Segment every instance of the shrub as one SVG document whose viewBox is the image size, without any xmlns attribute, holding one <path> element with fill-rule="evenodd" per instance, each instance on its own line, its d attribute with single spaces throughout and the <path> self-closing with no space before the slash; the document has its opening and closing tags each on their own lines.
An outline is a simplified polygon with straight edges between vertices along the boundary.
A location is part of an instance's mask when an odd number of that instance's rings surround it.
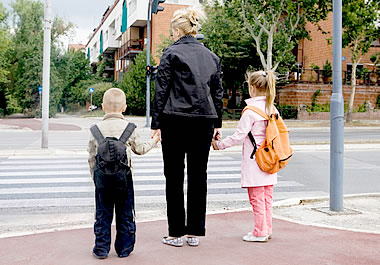
<svg viewBox="0 0 380 265">
<path fill-rule="evenodd" d="M 89 88 L 91 87 L 95 89 L 94 90 L 92 97 L 92 104 L 99 107 L 100 109 L 102 102 L 103 98 L 103 94 L 109 89 L 112 87 L 112 83 L 106 82 L 100 82 L 102 83 L 97 83 L 90 86 L 82 93 L 84 99 L 85 97 L 86 101 L 90 102 L 90 98 L 91 96 L 89 92 Z"/>
<path fill-rule="evenodd" d="M 146 50 L 138 55 L 136 57 L 133 63 L 129 69 L 125 74 L 122 82 L 120 87 L 125 93 L 128 107 L 127 110 L 128 113 L 136 115 L 144 115 L 146 111 Z M 150 92 L 151 94 L 151 103 L 154 97 L 154 92 L 155 82 L 151 82 Z M 151 66 L 156 64 L 151 56 Z"/>
<path fill-rule="evenodd" d="M 288 105 L 284 104 L 285 105 L 281 105 L 277 106 L 277 108 L 281 115 L 283 119 L 297 119 L 297 115 L 298 111 L 297 107 L 292 105 Z"/>
</svg>

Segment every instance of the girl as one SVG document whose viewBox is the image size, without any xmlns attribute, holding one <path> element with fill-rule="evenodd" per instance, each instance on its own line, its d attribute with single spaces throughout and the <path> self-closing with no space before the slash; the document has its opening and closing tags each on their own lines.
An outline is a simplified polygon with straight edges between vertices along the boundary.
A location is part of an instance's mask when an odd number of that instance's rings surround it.
<svg viewBox="0 0 380 265">
<path fill-rule="evenodd" d="M 273 185 L 277 183 L 277 173 L 273 174 L 266 173 L 259 168 L 254 158 L 250 158 L 253 149 L 253 145 L 248 136 L 249 131 L 253 134 L 258 147 L 263 143 L 266 135 L 267 120 L 266 120 L 258 114 L 251 110 L 246 110 L 243 114 L 239 122 L 236 132 L 231 136 L 219 141 L 213 141 L 213 146 L 215 150 L 222 150 L 242 142 L 243 141 L 242 153 L 241 186 L 247 188 L 250 202 L 252 206 L 254 215 L 254 230 L 243 237 L 243 241 L 256 242 L 266 242 L 271 238 L 272 232 L 272 203 Z M 246 80 L 249 86 L 249 93 L 251 98 L 246 100 L 247 105 L 251 105 L 259 108 L 264 111 L 269 115 L 276 111 L 273 104 L 275 96 L 275 74 L 271 71 L 257 71 L 246 73 Z"/>
</svg>

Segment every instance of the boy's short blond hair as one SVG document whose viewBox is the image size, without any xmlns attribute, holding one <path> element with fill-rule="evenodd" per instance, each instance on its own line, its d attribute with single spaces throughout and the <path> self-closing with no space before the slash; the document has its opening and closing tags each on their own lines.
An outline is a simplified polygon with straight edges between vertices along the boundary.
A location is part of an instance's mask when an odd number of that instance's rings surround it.
<svg viewBox="0 0 380 265">
<path fill-rule="evenodd" d="M 122 112 L 124 107 L 126 104 L 126 98 L 125 94 L 121 89 L 117 88 L 110 88 L 104 93 L 103 98 L 103 103 L 106 107 L 109 112 Z"/>
</svg>

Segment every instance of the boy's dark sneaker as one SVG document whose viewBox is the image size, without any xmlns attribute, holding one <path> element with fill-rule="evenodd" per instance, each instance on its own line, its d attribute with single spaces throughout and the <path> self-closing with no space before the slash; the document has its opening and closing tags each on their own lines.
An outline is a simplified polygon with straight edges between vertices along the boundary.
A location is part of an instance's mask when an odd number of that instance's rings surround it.
<svg viewBox="0 0 380 265">
<path fill-rule="evenodd" d="M 100 259 L 105 259 L 109 256 L 106 254 L 98 254 L 94 252 L 92 252 L 92 254 L 95 258 Z"/>
<path fill-rule="evenodd" d="M 120 258 L 125 258 L 129 256 L 131 254 L 122 254 L 117 256 Z"/>
</svg>

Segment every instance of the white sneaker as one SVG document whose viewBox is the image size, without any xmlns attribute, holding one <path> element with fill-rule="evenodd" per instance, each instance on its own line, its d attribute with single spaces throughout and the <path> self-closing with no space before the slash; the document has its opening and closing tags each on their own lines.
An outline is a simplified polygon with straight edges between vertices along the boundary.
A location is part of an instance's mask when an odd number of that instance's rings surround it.
<svg viewBox="0 0 380 265">
<path fill-rule="evenodd" d="M 163 237 L 162 242 L 164 244 L 165 244 L 176 247 L 182 247 L 183 245 L 183 241 L 181 237 L 176 238 L 168 239 L 168 237 Z"/>
<path fill-rule="evenodd" d="M 198 246 L 200 241 L 199 242 L 199 238 L 195 237 L 188 237 L 187 236 L 186 241 L 189 246 L 195 247 Z"/>
<path fill-rule="evenodd" d="M 272 234 L 269 234 L 268 236 L 268 240 L 272 239 Z M 248 232 L 248 235 L 253 235 L 252 232 Z"/>
<path fill-rule="evenodd" d="M 268 241 L 268 236 L 259 237 L 255 236 L 252 235 L 252 233 L 248 233 L 248 234 L 242 237 L 243 241 L 252 242 L 260 242 L 264 243 Z"/>
</svg>

